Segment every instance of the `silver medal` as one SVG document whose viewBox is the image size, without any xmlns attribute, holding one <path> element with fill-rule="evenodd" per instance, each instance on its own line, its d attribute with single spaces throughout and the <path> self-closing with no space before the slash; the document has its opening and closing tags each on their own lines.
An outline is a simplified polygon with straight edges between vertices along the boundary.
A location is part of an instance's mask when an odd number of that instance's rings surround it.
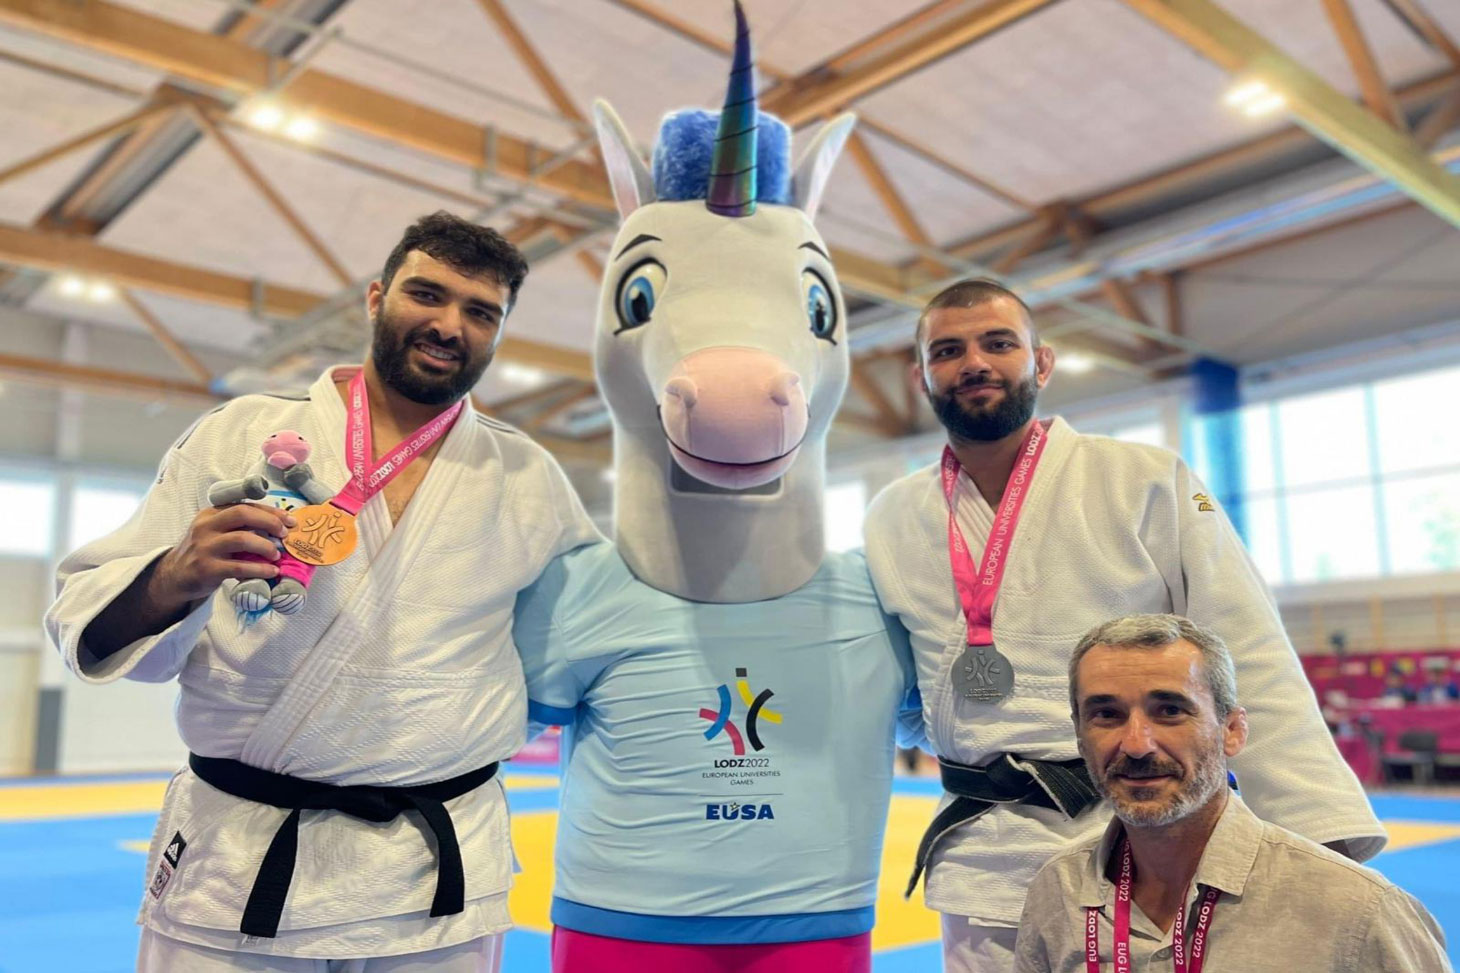
<svg viewBox="0 0 1460 973">
<path fill-rule="evenodd" d="M 1001 701 L 1010 695 L 1014 686 L 1014 672 L 1010 661 L 992 645 L 968 645 L 955 661 L 952 675 L 955 690 L 965 698 L 992 703 Z"/>
</svg>

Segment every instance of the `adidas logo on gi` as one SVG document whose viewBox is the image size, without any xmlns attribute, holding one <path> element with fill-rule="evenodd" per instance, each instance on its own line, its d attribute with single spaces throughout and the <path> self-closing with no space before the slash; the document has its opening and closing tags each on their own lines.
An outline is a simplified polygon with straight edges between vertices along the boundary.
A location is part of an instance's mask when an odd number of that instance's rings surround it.
<svg viewBox="0 0 1460 973">
<path fill-rule="evenodd" d="M 156 872 L 149 888 L 149 893 L 156 899 L 160 899 L 177 868 L 187 843 L 179 831 L 175 833 L 164 850 Z"/>
</svg>

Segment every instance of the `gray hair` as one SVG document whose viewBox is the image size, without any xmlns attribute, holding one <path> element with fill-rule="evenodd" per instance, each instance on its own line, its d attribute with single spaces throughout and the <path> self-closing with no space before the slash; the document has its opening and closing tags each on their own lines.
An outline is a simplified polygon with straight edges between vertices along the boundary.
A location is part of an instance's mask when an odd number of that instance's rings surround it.
<svg viewBox="0 0 1460 973">
<path fill-rule="evenodd" d="M 1161 648 L 1184 640 L 1197 647 L 1201 655 L 1203 673 L 1214 702 L 1218 719 L 1223 720 L 1238 706 L 1235 668 L 1230 654 L 1223 640 L 1213 632 L 1175 614 L 1135 614 L 1108 621 L 1088 631 L 1080 640 L 1073 653 L 1069 667 L 1069 685 L 1072 717 L 1078 722 L 1078 699 L 1076 689 L 1076 676 L 1080 661 L 1090 649 L 1098 645 L 1120 648 Z"/>
</svg>

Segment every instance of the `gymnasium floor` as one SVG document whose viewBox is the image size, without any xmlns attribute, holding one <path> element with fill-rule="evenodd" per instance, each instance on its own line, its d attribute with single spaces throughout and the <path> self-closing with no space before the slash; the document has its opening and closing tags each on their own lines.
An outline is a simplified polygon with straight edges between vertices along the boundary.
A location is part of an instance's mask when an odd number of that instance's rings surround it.
<svg viewBox="0 0 1460 973">
<path fill-rule="evenodd" d="M 73 779 L 60 783 L 0 779 L 0 973 L 121 973 L 132 969 L 137 937 L 133 919 L 141 891 L 145 850 L 167 776 L 150 775 Z M 1391 835 L 1390 848 L 1373 864 L 1424 902 L 1446 930 L 1452 958 L 1460 966 L 1460 796 L 1377 795 L 1373 800 Z M 509 973 L 546 973 L 550 866 L 556 813 L 557 777 L 535 768 L 513 768 L 505 777 L 514 806 L 514 836 L 519 856 L 528 866 L 512 892 L 512 908 L 519 928 L 508 935 L 505 969 Z M 919 833 L 935 802 L 936 782 L 929 780 L 898 780 L 892 809 L 874 939 L 877 973 L 937 970 L 937 918 L 917 904 L 904 902 L 898 892 Z"/>
</svg>

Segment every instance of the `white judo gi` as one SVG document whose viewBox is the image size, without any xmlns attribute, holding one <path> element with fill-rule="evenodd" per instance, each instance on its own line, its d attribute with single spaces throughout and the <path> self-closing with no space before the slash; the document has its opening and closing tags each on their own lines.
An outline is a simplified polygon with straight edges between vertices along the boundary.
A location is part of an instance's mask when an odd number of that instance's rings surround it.
<svg viewBox="0 0 1460 973">
<path fill-rule="evenodd" d="M 465 408 L 445 438 L 399 523 L 392 525 L 383 495 L 374 496 L 359 513 L 360 548 L 344 562 L 316 570 L 305 609 L 290 617 L 271 613 L 241 629 L 224 587 L 159 635 L 139 640 L 98 663 L 82 640 L 86 626 L 150 564 L 182 539 L 214 481 L 245 476 L 263 439 L 279 429 L 295 429 L 315 446 L 310 465 L 321 482 L 343 485 L 349 476 L 342 452 L 347 412 L 333 382 L 355 371 L 344 367 L 322 375 L 303 398 L 245 395 L 204 416 L 169 452 L 141 508 L 121 529 L 71 554 L 60 567 L 60 595 L 45 618 L 47 632 L 71 669 L 87 682 L 180 680 L 177 726 L 191 752 L 329 784 L 414 785 L 447 779 L 513 756 L 524 742 L 526 713 L 523 674 L 510 634 L 515 597 L 557 555 L 600 537 L 555 461 L 525 435 Z M 334 811 L 304 811 L 295 870 L 276 939 L 241 936 L 240 918 L 265 850 L 287 811 L 223 794 L 185 769 L 171 780 L 151 847 L 140 921 L 149 932 L 197 946 L 289 957 L 380 957 L 440 949 L 502 932 L 510 926 L 506 901 L 513 866 L 507 804 L 498 778 L 446 803 L 460 844 L 466 879 L 465 911 L 429 919 L 437 872 L 434 848 L 414 811 L 377 825 Z"/>
<path fill-rule="evenodd" d="M 1378 853 L 1387 839 L 1358 782 L 1335 748 L 1268 592 L 1226 516 L 1178 456 L 1163 449 L 1079 434 L 1056 418 L 1014 535 L 993 617 L 994 644 L 1011 662 L 1017 678 L 1011 697 L 999 703 L 974 702 L 955 692 L 950 680 L 953 661 L 962 651 L 968 634 L 953 580 L 947 540 L 947 508 L 937 463 L 891 484 L 874 499 L 865 521 L 866 553 L 884 609 L 899 616 L 911 634 L 928 737 L 936 753 L 960 764 L 978 765 L 1003 752 L 1051 762 L 1079 757 L 1070 712 L 1067 668 L 1078 638 L 1099 623 L 1132 613 L 1178 613 L 1217 632 L 1230 648 L 1254 743 L 1231 762 L 1244 799 L 1261 817 L 1322 843 L 1343 839 L 1361 860 Z M 1108 806 L 1098 806 L 1072 821 L 1053 809 L 999 804 L 991 812 L 954 830 L 936 846 L 925 877 L 926 905 L 944 914 L 946 969 L 1012 970 L 1013 933 L 1033 874 L 1056 851 L 1099 834 L 1109 819 Z M 958 522 L 973 554 L 982 554 L 995 514 L 964 472 L 954 495 Z"/>
</svg>

